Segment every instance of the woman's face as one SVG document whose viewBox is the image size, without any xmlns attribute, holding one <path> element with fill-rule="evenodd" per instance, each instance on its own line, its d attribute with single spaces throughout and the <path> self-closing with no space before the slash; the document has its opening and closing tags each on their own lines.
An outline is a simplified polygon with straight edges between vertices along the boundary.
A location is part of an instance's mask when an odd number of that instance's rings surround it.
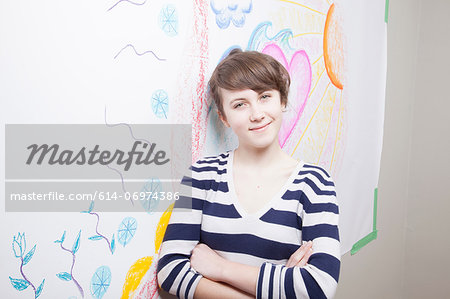
<svg viewBox="0 0 450 299">
<path fill-rule="evenodd" d="M 282 109 L 285 107 L 281 103 L 279 90 L 269 90 L 264 92 L 258 93 L 250 89 L 234 91 L 224 89 L 220 89 L 223 108 L 225 116 L 219 113 L 219 117 L 226 126 L 231 128 L 237 136 L 240 144 L 247 145 L 258 148 L 263 148 L 269 146 L 278 141 L 278 134 L 282 121 Z"/>
</svg>

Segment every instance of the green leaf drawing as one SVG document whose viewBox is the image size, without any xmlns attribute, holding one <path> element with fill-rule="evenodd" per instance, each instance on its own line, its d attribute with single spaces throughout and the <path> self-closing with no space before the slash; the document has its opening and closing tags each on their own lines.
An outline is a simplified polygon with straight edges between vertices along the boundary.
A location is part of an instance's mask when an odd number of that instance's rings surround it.
<svg viewBox="0 0 450 299">
<path fill-rule="evenodd" d="M 111 245 L 111 251 L 114 255 L 115 249 L 115 236 L 114 233 L 112 238 Z"/>
<path fill-rule="evenodd" d="M 80 230 L 74 243 L 72 249 L 72 253 L 74 254 L 78 251 L 80 244 L 81 230 Z"/>
<path fill-rule="evenodd" d="M 23 265 L 26 265 L 31 259 L 34 254 L 36 247 L 36 245 L 34 245 L 34 246 L 26 255 L 23 260 Z"/>
<path fill-rule="evenodd" d="M 19 291 L 25 290 L 29 285 L 29 282 L 25 280 L 21 279 L 14 279 L 16 278 L 9 277 L 11 282 L 12 286 Z"/>
<path fill-rule="evenodd" d="M 39 297 L 43 289 L 44 284 L 45 280 L 45 278 L 41 283 L 36 291 L 35 295 L 35 299 Z"/>
<path fill-rule="evenodd" d="M 70 275 L 68 272 L 67 272 L 61 272 L 55 275 L 62 280 L 67 281 L 73 280 L 72 279 L 71 273 Z"/>
</svg>

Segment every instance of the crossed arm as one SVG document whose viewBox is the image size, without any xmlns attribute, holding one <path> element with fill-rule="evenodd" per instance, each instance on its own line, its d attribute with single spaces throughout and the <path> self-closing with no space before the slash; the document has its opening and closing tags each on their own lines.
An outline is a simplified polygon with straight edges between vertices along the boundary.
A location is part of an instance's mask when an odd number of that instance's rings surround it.
<svg viewBox="0 0 450 299">
<path fill-rule="evenodd" d="M 256 286 L 260 268 L 229 261 L 223 258 L 205 244 L 198 244 L 193 250 L 190 260 L 192 268 L 204 276 L 197 286 L 194 297 L 199 299 L 206 298 L 255 298 L 256 294 Z M 291 255 L 285 267 L 302 267 L 306 265 L 308 260 L 312 253 L 312 242 L 307 242 Z"/>
<path fill-rule="evenodd" d="M 192 239 L 197 239 L 194 233 L 196 226 L 184 223 L 178 226 L 177 222 L 178 214 L 172 214 L 173 220 L 172 224 L 167 230 L 161 253 L 161 258 L 158 263 L 158 280 L 161 287 L 165 290 L 182 298 L 256 298 L 258 275 L 261 280 L 261 268 L 228 261 L 220 256 L 213 250 L 206 245 Z M 307 242 L 291 255 L 286 265 L 278 265 L 287 268 L 308 266 L 307 261 L 313 253 L 312 248 L 312 242 Z M 177 236 L 180 232 L 185 236 L 185 240 L 180 241 Z"/>
</svg>

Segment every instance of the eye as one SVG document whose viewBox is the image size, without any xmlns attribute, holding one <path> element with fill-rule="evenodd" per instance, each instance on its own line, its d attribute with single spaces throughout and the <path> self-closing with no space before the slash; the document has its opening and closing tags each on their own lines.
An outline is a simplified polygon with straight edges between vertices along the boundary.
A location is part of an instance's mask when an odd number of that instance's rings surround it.
<svg viewBox="0 0 450 299">
<path fill-rule="evenodd" d="M 270 98 L 271 97 L 270 94 L 263 94 L 261 97 L 261 99 L 266 100 Z"/>
<path fill-rule="evenodd" d="M 234 106 L 235 109 L 240 107 L 244 104 L 242 103 L 238 103 L 235 105 Z"/>
</svg>

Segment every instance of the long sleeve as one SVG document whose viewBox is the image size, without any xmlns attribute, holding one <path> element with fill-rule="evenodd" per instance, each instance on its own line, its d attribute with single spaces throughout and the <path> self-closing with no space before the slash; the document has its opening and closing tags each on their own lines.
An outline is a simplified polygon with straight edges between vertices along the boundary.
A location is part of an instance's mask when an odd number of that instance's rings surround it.
<svg viewBox="0 0 450 299">
<path fill-rule="evenodd" d="M 266 262 L 261 266 L 257 284 L 257 298 L 332 298 L 336 291 L 340 268 L 340 245 L 338 225 L 339 217 L 339 211 L 334 184 L 330 177 L 323 169 L 310 165 L 305 165 L 302 178 L 304 187 L 299 192 L 300 207 L 302 236 L 303 241 L 313 240 L 313 253 L 305 267 L 287 267 Z"/>
<path fill-rule="evenodd" d="M 206 196 L 205 183 L 199 178 L 199 174 L 194 171 L 195 166 L 190 168 L 192 172 L 192 177 L 184 176 L 181 183 L 181 187 L 180 196 L 174 207 L 161 247 L 157 270 L 157 277 L 160 287 L 166 291 L 180 298 L 193 298 L 195 290 L 202 276 L 191 268 L 190 259 L 191 253 L 193 249 L 199 242 L 202 216 L 203 202 Z"/>
</svg>

